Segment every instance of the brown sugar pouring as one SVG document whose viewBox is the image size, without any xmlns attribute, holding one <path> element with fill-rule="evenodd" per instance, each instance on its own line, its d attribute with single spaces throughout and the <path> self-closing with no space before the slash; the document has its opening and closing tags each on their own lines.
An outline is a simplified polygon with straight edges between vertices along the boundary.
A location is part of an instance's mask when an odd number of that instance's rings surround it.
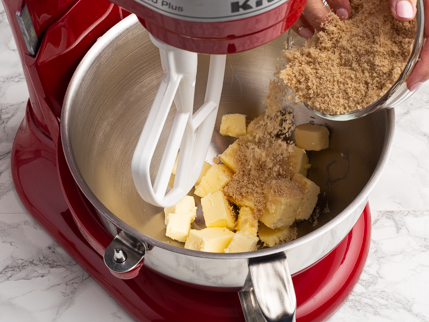
<svg viewBox="0 0 429 322">
<path fill-rule="evenodd" d="M 294 93 L 296 101 L 301 101 L 316 114 L 324 118 L 339 121 L 360 118 L 381 108 L 395 107 L 413 94 L 406 88 L 406 81 L 419 59 L 424 40 L 424 13 L 422 0 L 417 0 L 417 12 L 415 20 L 408 22 L 398 22 L 391 15 L 388 0 L 351 0 L 352 14 L 348 20 L 342 21 L 334 14 L 330 12 L 328 21 L 321 32 L 301 47 L 285 51 L 285 55 L 288 63 L 280 73 L 280 77 Z"/>
</svg>

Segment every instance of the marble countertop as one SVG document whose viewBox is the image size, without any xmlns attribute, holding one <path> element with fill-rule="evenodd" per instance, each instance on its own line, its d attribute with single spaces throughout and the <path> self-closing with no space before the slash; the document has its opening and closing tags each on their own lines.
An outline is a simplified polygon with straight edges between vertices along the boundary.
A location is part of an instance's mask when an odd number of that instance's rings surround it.
<svg viewBox="0 0 429 322">
<path fill-rule="evenodd" d="M 429 321 L 429 107 L 429 83 L 425 83 L 407 102 L 396 108 L 396 132 L 389 161 L 379 181 L 369 197 L 372 214 L 372 239 L 368 260 L 358 283 L 344 305 L 330 318 L 330 322 L 351 321 Z M 104 321 L 132 321 L 128 314 L 106 293 L 42 230 L 26 212 L 16 196 L 11 176 L 10 154 L 15 134 L 24 114 L 28 93 L 21 66 L 2 3 L 0 1 L 0 321 Z"/>
</svg>

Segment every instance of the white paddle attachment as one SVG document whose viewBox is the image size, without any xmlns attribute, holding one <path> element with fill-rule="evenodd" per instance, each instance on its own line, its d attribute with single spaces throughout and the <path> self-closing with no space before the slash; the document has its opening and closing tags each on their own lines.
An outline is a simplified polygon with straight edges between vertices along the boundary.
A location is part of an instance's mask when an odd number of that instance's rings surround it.
<svg viewBox="0 0 429 322">
<path fill-rule="evenodd" d="M 211 55 L 208 79 L 204 104 L 193 114 L 193 109 L 198 58 L 197 54 L 170 46 L 151 36 L 151 40 L 160 49 L 161 62 L 164 73 L 162 80 L 136 147 L 131 164 L 133 180 L 139 194 L 147 202 L 160 207 L 169 207 L 176 204 L 187 195 L 200 175 L 211 139 L 217 114 L 222 90 L 225 68 L 226 55 Z M 157 145 L 173 102 L 173 99 L 177 110 L 153 186 L 150 175 L 150 167 Z M 173 187 L 167 194 L 167 189 L 174 163 L 179 149 L 180 153 Z"/>
</svg>

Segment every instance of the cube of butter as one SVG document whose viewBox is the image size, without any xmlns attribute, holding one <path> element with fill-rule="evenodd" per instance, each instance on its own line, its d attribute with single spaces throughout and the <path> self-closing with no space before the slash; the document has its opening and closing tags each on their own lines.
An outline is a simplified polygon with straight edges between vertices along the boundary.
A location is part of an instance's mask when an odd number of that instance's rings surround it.
<svg viewBox="0 0 429 322">
<path fill-rule="evenodd" d="M 235 233 L 230 243 L 226 249 L 223 251 L 226 253 L 232 253 L 247 252 L 254 251 L 256 248 L 257 243 L 259 239 L 258 238 L 254 236 L 249 236 L 238 232 L 236 233 Z"/>
<path fill-rule="evenodd" d="M 220 134 L 226 136 L 236 137 L 245 136 L 246 134 L 246 116 L 241 114 L 226 114 L 222 116 L 222 118 L 220 128 Z"/>
<path fill-rule="evenodd" d="M 264 113 L 259 116 L 251 121 L 247 127 L 247 135 L 254 136 L 255 136 L 258 123 L 263 119 L 265 114 Z"/>
<path fill-rule="evenodd" d="M 174 174 L 176 174 L 178 162 L 179 154 L 177 154 L 174 165 L 172 170 L 172 174 L 176 175 Z"/>
<path fill-rule="evenodd" d="M 307 170 L 312 166 L 309 164 L 309 160 L 305 150 L 299 148 L 295 146 L 290 146 L 291 150 L 291 152 L 289 155 L 289 161 L 291 165 L 291 167 L 294 173 L 299 173 L 305 176 L 307 175 Z"/>
<path fill-rule="evenodd" d="M 170 188 L 173 188 L 175 179 L 175 175 L 173 174 L 171 174 L 168 185 Z"/>
<path fill-rule="evenodd" d="M 253 209 L 255 208 L 253 196 L 248 196 L 242 199 L 238 200 L 231 196 L 228 196 L 227 199 L 232 203 L 240 207 L 247 207 Z"/>
<path fill-rule="evenodd" d="M 196 185 L 198 185 L 201 181 L 202 177 L 205 175 L 209 168 L 212 165 L 205 161 L 202 168 L 200 175 L 195 184 Z M 175 175 L 177 170 L 178 160 L 179 155 L 177 155 L 174 166 L 173 167 L 172 174 Z M 174 175 L 173 177 L 173 183 L 174 181 Z M 170 180 L 171 182 L 171 179 Z"/>
<path fill-rule="evenodd" d="M 238 165 L 237 158 L 238 152 L 240 145 L 239 140 L 236 140 L 235 142 L 230 145 L 229 146 L 223 153 L 219 155 L 221 161 L 233 171 L 236 172 L 238 169 Z"/>
<path fill-rule="evenodd" d="M 166 229 L 166 236 L 171 238 L 180 242 L 185 242 L 188 236 L 190 231 L 191 223 L 194 219 L 193 215 L 189 213 L 169 213 L 167 217 L 168 217 L 168 223 Z"/>
<path fill-rule="evenodd" d="M 282 121 L 281 117 L 278 115 L 272 115 L 268 114 L 267 116 L 265 112 L 253 120 L 249 124 L 247 128 L 247 136 L 256 138 L 256 137 L 267 134 L 272 137 L 276 136 L 276 135 L 281 127 Z M 273 122 L 277 122 L 276 126 Z"/>
<path fill-rule="evenodd" d="M 326 127 L 317 125 L 309 124 L 303 124 L 296 127 L 295 132 L 295 141 L 297 146 L 302 149 L 310 151 L 319 151 L 325 149 L 329 147 L 329 131 Z"/>
<path fill-rule="evenodd" d="M 195 185 L 199 185 L 202 179 L 207 172 L 211 166 L 211 164 L 205 161 L 203 165 L 202 170 L 199 177 L 198 178 L 195 184 Z"/>
<path fill-rule="evenodd" d="M 225 227 L 231 230 L 235 229 L 235 220 L 233 212 L 227 200 L 222 191 L 218 191 L 212 194 L 209 194 L 201 199 L 202 210 L 205 221 L 206 226 L 210 228 L 213 227 Z"/>
<path fill-rule="evenodd" d="M 238 215 L 236 231 L 244 234 L 247 235 L 256 237 L 257 236 L 258 228 L 258 220 L 255 218 L 253 209 L 252 209 L 248 207 L 241 207 Z"/>
<path fill-rule="evenodd" d="M 316 205 L 318 199 L 318 195 L 320 192 L 320 188 L 315 183 L 304 176 L 298 173 L 293 177 L 293 181 L 299 182 L 304 188 L 304 196 L 296 215 L 296 220 L 307 220 L 311 215 Z"/>
<path fill-rule="evenodd" d="M 206 173 L 202 178 L 200 183 L 196 187 L 194 193 L 198 196 L 203 197 L 210 193 L 213 193 L 222 189 L 228 184 L 232 177 L 233 173 L 227 166 L 219 164 L 215 164 L 210 167 Z"/>
<path fill-rule="evenodd" d="M 273 247 L 283 242 L 292 240 L 296 238 L 296 229 L 292 227 L 286 227 L 274 229 L 267 228 L 262 222 L 259 227 L 259 238 L 265 245 L 269 247 Z"/>
<path fill-rule="evenodd" d="M 213 228 L 206 228 L 201 230 L 197 230 L 191 229 L 189 235 L 187 239 L 184 248 L 189 249 L 210 252 L 223 253 L 225 248 L 229 245 L 234 235 L 234 233 L 228 229 L 224 228 L 215 227 Z"/>
<path fill-rule="evenodd" d="M 172 213 L 176 213 L 187 214 L 191 215 L 192 220 L 191 222 L 195 221 L 196 215 L 196 207 L 194 197 L 190 196 L 185 196 L 179 203 L 171 207 L 164 208 L 165 218 L 165 225 L 169 224 L 168 223 L 168 214 Z"/>
<path fill-rule="evenodd" d="M 300 206 L 303 199 L 303 193 L 299 184 L 288 180 L 288 179 L 282 180 L 283 184 L 287 186 L 288 193 L 283 195 L 278 195 L 272 190 L 269 191 L 267 195 L 267 204 L 259 220 L 272 229 L 284 227 L 292 225 L 295 220 L 296 214 Z"/>
</svg>

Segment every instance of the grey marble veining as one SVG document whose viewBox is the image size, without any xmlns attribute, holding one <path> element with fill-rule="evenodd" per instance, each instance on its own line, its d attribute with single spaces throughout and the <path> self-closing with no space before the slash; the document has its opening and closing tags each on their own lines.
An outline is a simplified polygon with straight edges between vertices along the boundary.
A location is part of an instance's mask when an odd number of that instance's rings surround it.
<svg viewBox="0 0 429 322">
<path fill-rule="evenodd" d="M 429 84 L 424 84 L 413 97 L 396 109 L 397 127 L 391 155 L 385 170 L 370 197 L 373 227 L 370 252 L 364 271 L 350 297 L 329 321 L 429 321 L 429 108 Z M 13 139 L 24 114 L 28 94 L 19 59 L 2 4 L 0 1 L 0 321 L 61 321 L 132 321 L 128 314 L 113 301 L 26 213 L 15 194 L 10 171 L 10 155 Z"/>
<path fill-rule="evenodd" d="M 336 314 L 330 319 L 333 321 L 429 321 L 429 233 L 429 211 L 404 211 L 377 211 L 372 213 L 373 233 L 369 256 L 363 273 L 360 278 L 359 282 L 346 302 Z"/>
<path fill-rule="evenodd" d="M 429 129 L 428 125 L 429 115 L 429 84 L 425 83 L 410 99 L 403 104 L 395 108 L 396 120 L 396 131 L 393 146 L 388 164 L 384 171 L 378 184 L 372 192 L 371 205 L 373 210 L 421 210 L 428 209 L 429 201 Z"/>
<path fill-rule="evenodd" d="M 133 321 L 77 264 L 26 214 L 7 214 L 1 213 L 0 218 L 0 321 Z"/>
<path fill-rule="evenodd" d="M 10 154 L 14 137 L 17 129 L 24 115 L 26 101 L 28 100 L 28 92 L 22 70 L 21 64 L 9 26 L 4 9 L 2 4 L 0 4 L 0 208 L 2 212 L 19 213 L 23 213 L 23 209 L 16 200 L 10 171 Z"/>
</svg>

